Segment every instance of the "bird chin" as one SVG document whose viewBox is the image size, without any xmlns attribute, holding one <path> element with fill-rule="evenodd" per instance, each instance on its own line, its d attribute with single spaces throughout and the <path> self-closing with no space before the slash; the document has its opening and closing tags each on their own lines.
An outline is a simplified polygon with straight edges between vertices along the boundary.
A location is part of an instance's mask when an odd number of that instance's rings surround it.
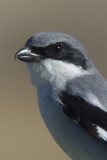
<svg viewBox="0 0 107 160">
<path fill-rule="evenodd" d="M 29 72 L 31 76 L 31 81 L 34 86 L 36 86 L 36 88 L 38 88 L 42 86 L 48 82 L 48 75 L 47 77 L 48 74 L 45 68 L 40 61 L 38 62 L 27 63 L 27 65 Z"/>
</svg>

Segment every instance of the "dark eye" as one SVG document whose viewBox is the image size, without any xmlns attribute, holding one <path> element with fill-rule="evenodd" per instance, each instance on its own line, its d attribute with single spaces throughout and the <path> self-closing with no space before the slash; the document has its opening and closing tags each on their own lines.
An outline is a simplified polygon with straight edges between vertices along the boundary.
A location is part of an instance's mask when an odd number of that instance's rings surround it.
<svg viewBox="0 0 107 160">
<path fill-rule="evenodd" d="M 62 47 L 61 44 L 56 44 L 54 45 L 53 45 L 52 49 L 54 53 L 58 54 L 59 53 L 62 51 Z"/>
</svg>

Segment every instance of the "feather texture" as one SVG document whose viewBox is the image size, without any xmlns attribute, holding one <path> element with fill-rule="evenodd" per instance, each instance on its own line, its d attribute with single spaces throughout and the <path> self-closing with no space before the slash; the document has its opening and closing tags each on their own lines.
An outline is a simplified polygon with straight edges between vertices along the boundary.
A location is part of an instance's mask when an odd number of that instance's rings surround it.
<svg viewBox="0 0 107 160">
<path fill-rule="evenodd" d="M 99 138 L 105 140 L 103 141 L 107 141 L 107 112 L 103 111 L 102 109 L 97 106 L 92 106 L 94 105 L 90 104 L 82 98 L 78 96 L 75 96 L 69 95 L 65 92 L 62 92 L 60 95 L 60 99 L 64 105 L 63 106 L 63 111 L 65 115 L 74 120 L 77 122 L 88 131 L 93 135 Z M 101 127 L 102 129 L 102 130 L 100 129 Z"/>
</svg>

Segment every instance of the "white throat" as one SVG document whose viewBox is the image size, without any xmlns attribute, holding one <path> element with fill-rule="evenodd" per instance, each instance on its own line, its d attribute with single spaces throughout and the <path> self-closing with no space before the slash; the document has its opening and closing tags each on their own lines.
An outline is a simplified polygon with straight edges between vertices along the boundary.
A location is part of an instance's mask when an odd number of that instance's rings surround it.
<svg viewBox="0 0 107 160">
<path fill-rule="evenodd" d="M 45 60 L 44 60 L 39 63 L 40 62 L 33 63 L 29 63 L 28 66 L 29 71 L 31 75 L 33 84 L 38 88 L 40 86 L 48 82 L 59 88 L 64 89 L 66 82 L 75 78 L 78 77 L 88 74 L 89 74 L 89 71 L 83 70 L 82 67 L 74 65 L 75 64 L 60 61 L 60 60 L 47 59 Z"/>
</svg>

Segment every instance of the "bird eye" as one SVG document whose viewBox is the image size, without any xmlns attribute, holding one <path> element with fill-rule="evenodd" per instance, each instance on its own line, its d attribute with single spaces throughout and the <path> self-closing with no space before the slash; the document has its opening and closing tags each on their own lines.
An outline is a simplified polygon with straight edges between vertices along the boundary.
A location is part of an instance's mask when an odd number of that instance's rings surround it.
<svg viewBox="0 0 107 160">
<path fill-rule="evenodd" d="M 52 49 L 54 53 L 58 54 L 59 53 L 61 52 L 62 48 L 61 44 L 55 44 Z"/>
</svg>

